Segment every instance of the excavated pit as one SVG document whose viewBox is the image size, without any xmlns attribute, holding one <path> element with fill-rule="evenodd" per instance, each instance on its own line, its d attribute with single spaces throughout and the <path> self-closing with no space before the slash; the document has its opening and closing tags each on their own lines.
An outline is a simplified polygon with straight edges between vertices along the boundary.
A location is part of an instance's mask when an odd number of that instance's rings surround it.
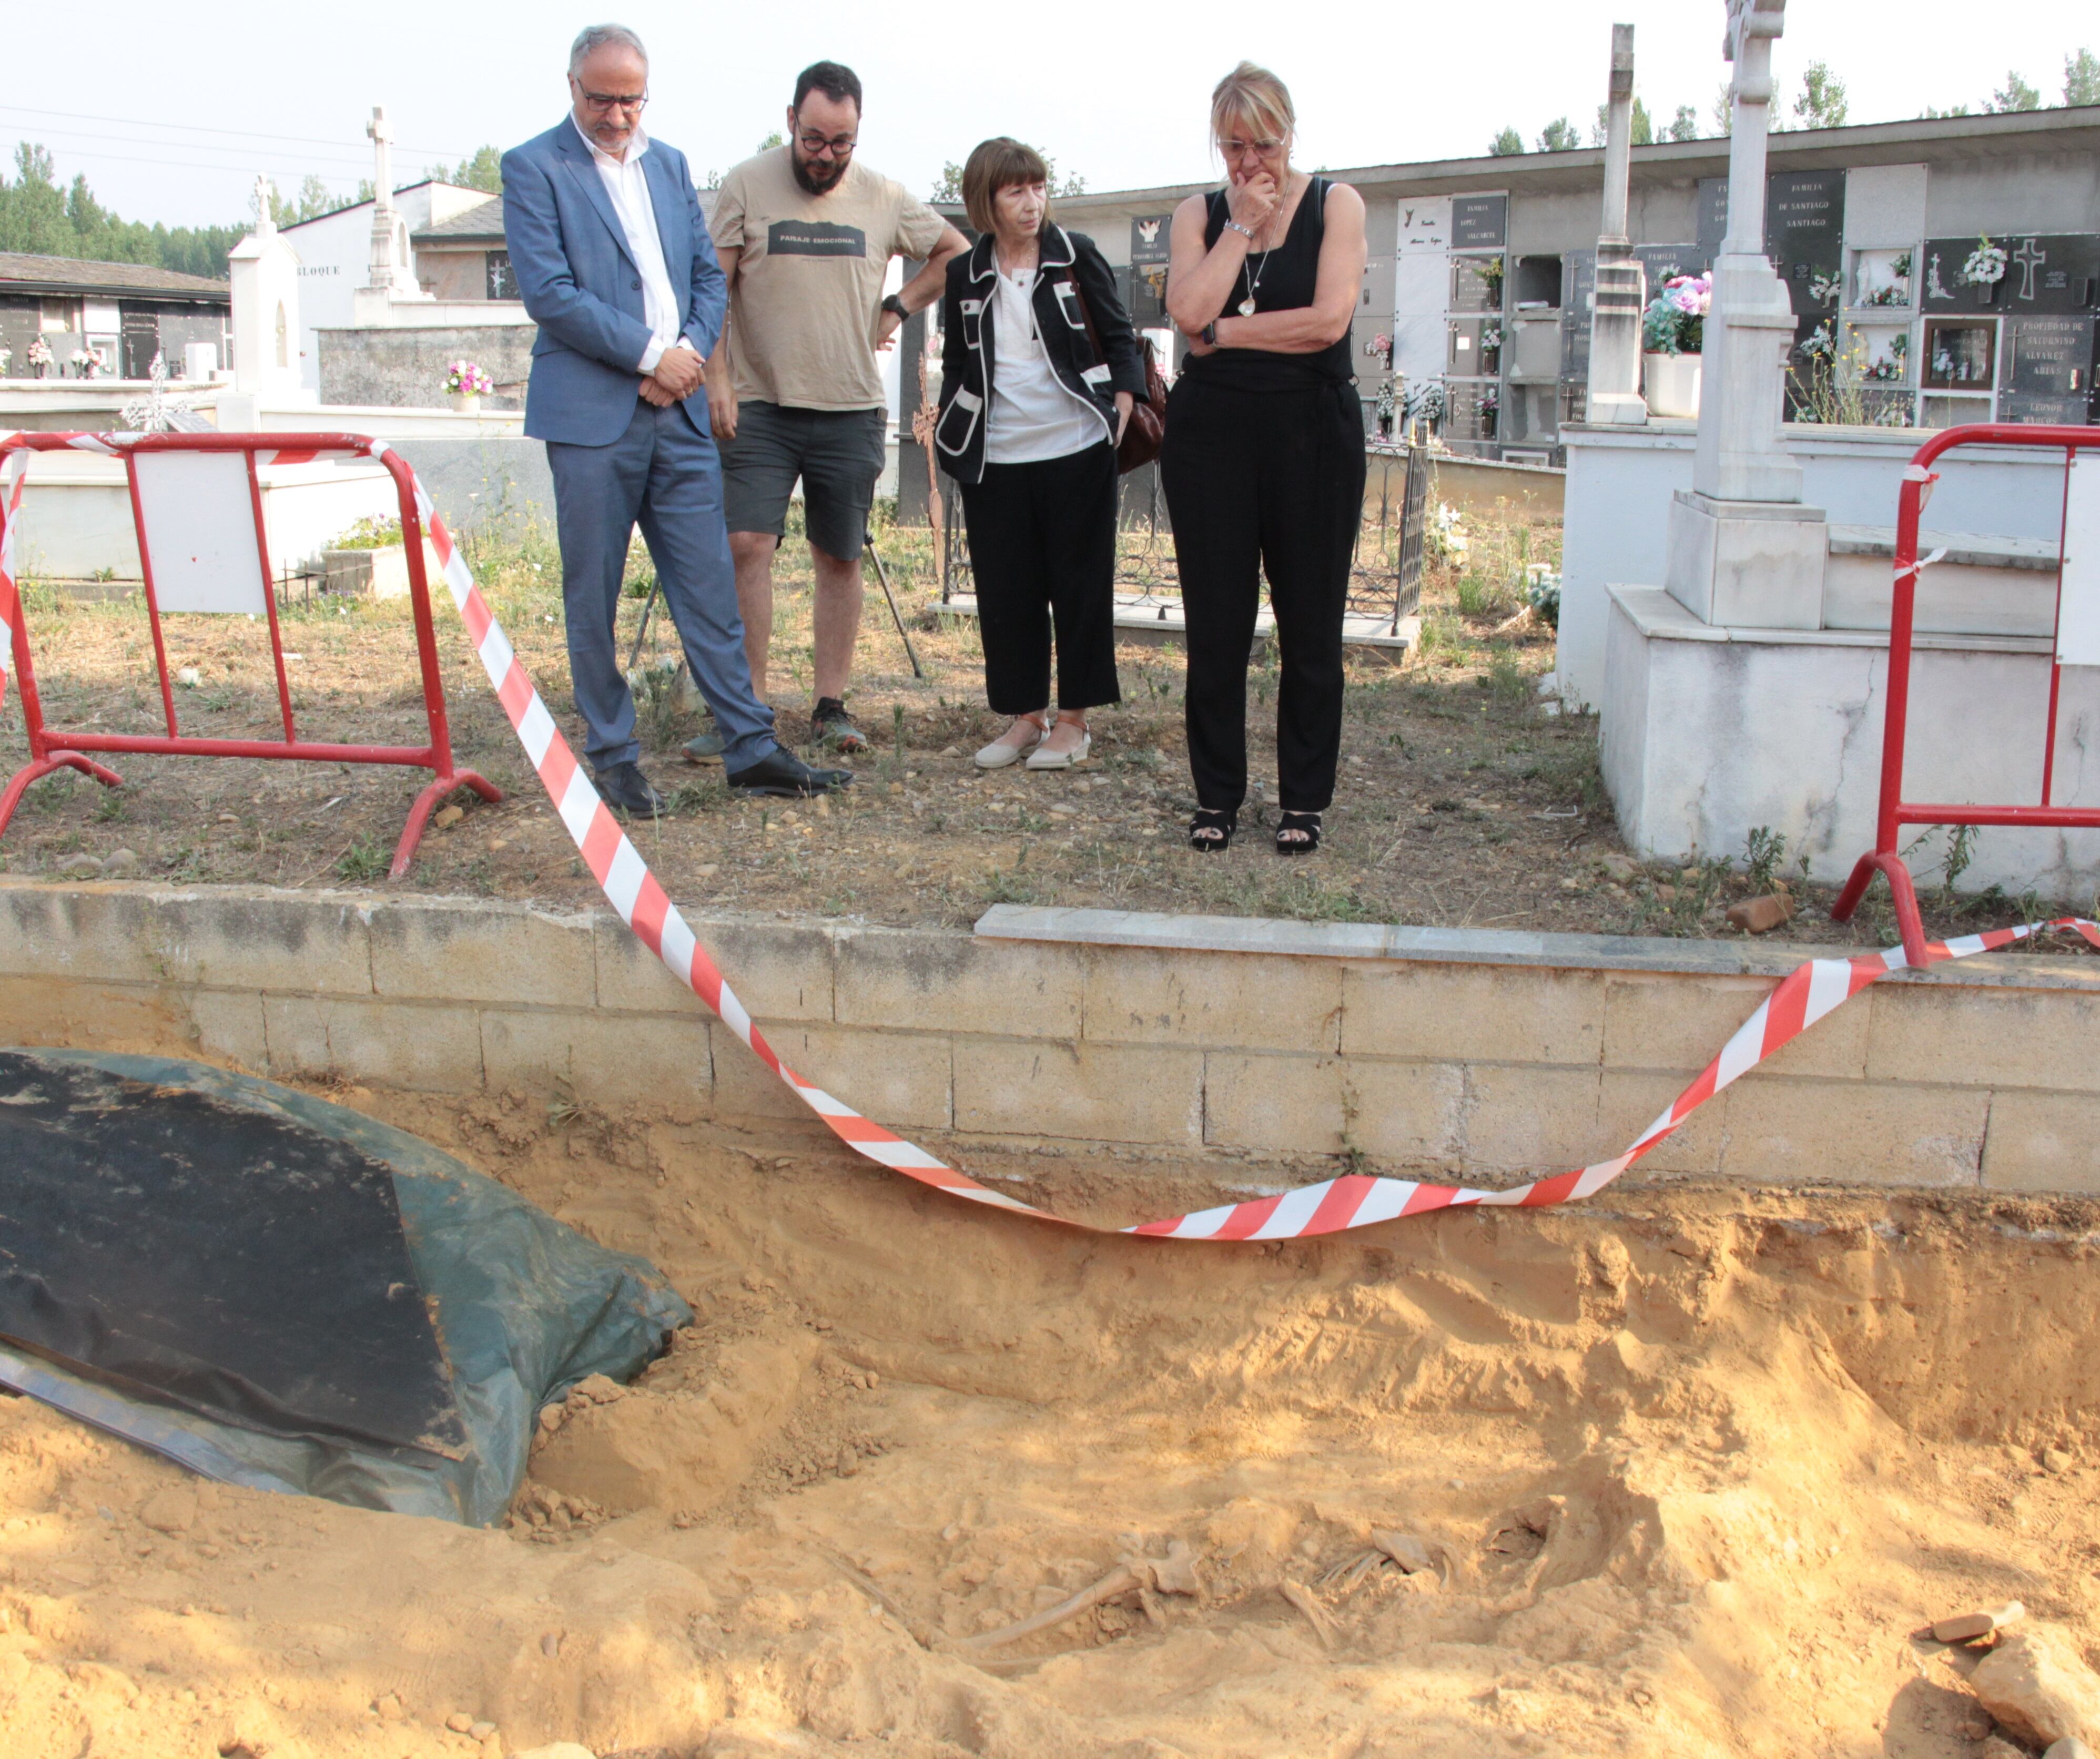
<svg viewBox="0 0 2100 1759">
<path fill-rule="evenodd" d="M 1974 1755 L 1981 1735 L 1964 1653 L 1916 1639 L 1930 1619 L 2010 1598 L 2096 1655 L 2095 1205 L 2085 1201 L 1627 1184 L 1562 1211 L 1449 1213 L 1319 1242 L 1223 1247 L 1096 1237 L 973 1209 L 871 1170 L 808 1137 L 548 1115 L 520 1098 L 457 1106 L 354 1092 L 351 1100 L 457 1152 L 608 1245 L 648 1254 L 672 1276 L 699 1318 L 631 1389 L 586 1386 L 543 1439 L 512 1527 L 483 1532 L 209 1485 L 20 1399 L 0 1403 L 0 1748 L 34 1755 L 512 1755 L 552 1739 L 686 1754 L 1172 1755 Z M 1148 1215 L 1202 1195 L 1159 1169 L 1078 1158 L 1008 1163 L 1058 1202 L 1093 1214 Z M 1145 1583 L 1018 1642 L 970 1646 L 1098 1582 L 1127 1560 Z M 1178 1541 L 1197 1556 L 1200 1594 L 1167 1561 Z"/>
</svg>

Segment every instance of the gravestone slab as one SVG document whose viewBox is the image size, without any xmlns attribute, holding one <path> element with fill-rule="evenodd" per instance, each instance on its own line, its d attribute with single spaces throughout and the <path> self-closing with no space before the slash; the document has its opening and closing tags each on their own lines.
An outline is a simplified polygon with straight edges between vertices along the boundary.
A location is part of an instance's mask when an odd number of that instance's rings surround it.
<svg viewBox="0 0 2100 1759">
<path fill-rule="evenodd" d="M 1453 249 L 1500 247 L 1506 243 L 1507 197 L 1505 194 L 1456 196 L 1452 201 L 1450 244 Z"/>
</svg>

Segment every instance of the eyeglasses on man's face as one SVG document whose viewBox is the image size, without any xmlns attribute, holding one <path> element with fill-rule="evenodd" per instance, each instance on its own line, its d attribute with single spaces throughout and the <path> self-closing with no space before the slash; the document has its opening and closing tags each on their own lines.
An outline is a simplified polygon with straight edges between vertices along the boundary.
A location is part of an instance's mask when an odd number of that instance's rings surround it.
<svg viewBox="0 0 2100 1759">
<path fill-rule="evenodd" d="M 801 132 L 797 137 L 798 143 L 805 157 L 814 158 L 827 155 L 836 159 L 843 159 L 851 155 L 857 144 L 857 137 L 849 134 L 828 138 L 814 132 Z"/>
<path fill-rule="evenodd" d="M 579 86 L 577 91 L 585 106 L 595 113 L 604 115 L 616 109 L 638 115 L 649 100 L 646 92 L 633 95 L 593 93 Z"/>
</svg>

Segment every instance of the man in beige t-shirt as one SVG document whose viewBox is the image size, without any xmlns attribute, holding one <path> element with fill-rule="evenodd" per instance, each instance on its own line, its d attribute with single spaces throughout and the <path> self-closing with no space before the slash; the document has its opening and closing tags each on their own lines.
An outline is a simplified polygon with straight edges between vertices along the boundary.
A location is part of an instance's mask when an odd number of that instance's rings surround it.
<svg viewBox="0 0 2100 1759">
<path fill-rule="evenodd" d="M 761 700 L 768 700 L 766 663 L 773 621 L 771 569 L 795 483 L 800 477 L 816 581 L 813 737 L 836 751 L 867 747 L 843 705 L 862 610 L 861 558 L 876 482 L 883 465 L 888 414 L 876 351 L 889 347 L 905 318 L 940 297 L 948 260 L 967 248 L 964 238 L 922 201 L 853 158 L 861 116 L 861 85 L 849 68 L 820 61 L 798 76 L 785 144 L 735 166 L 722 181 L 710 228 L 730 289 L 730 320 L 707 369 L 711 421 L 722 456 L 725 507 L 752 677 Z M 924 258 L 926 266 L 896 295 L 881 295 L 891 258 Z M 687 749 L 698 761 L 708 756 L 704 739 Z"/>
</svg>

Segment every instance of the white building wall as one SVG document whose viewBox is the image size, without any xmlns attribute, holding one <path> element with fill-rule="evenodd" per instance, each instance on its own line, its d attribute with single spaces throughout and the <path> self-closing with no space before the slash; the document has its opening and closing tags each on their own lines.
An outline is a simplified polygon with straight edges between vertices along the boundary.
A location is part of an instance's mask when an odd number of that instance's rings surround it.
<svg viewBox="0 0 2100 1759">
<path fill-rule="evenodd" d="M 352 320 L 352 294 L 367 281 L 371 252 L 372 204 L 365 201 L 299 224 L 283 227 L 280 233 L 299 254 L 300 315 L 299 362 L 302 385 L 319 391 L 317 329 L 347 326 Z M 441 223 L 488 200 L 487 192 L 442 183 L 424 182 L 396 191 L 393 197 L 400 229 L 399 253 L 413 266 L 413 254 L 408 240 L 415 231 Z"/>
</svg>

